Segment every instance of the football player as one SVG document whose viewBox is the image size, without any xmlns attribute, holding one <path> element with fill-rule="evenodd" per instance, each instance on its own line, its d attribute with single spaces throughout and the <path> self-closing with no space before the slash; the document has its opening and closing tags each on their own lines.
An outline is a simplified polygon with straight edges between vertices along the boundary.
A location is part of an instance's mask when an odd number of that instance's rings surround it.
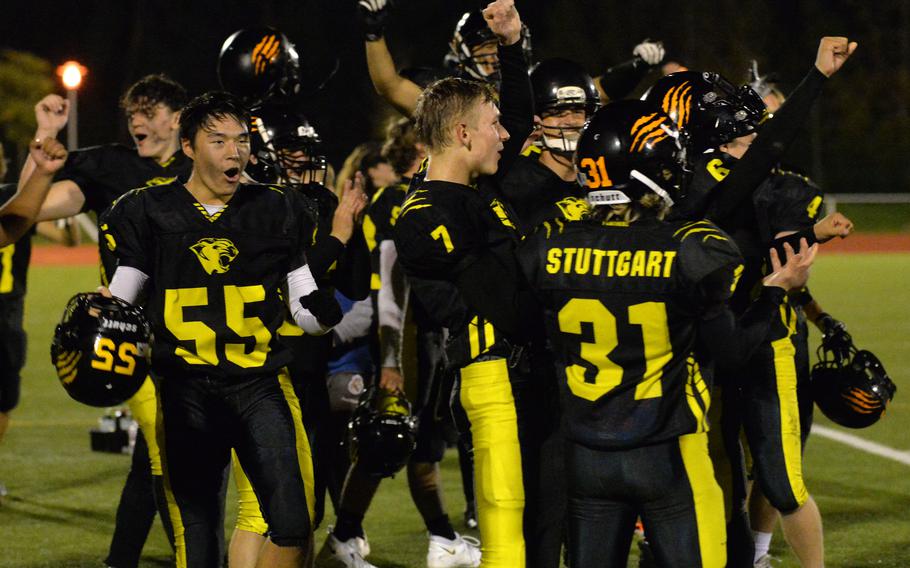
<svg viewBox="0 0 910 568">
<path fill-rule="evenodd" d="M 359 226 L 367 200 L 362 190 L 363 178 L 359 174 L 344 184 L 340 199 L 321 183 L 325 180 L 327 164 L 321 152 L 321 141 L 316 131 L 306 118 L 286 103 L 266 102 L 252 110 L 250 123 L 252 163 L 244 175 L 259 182 L 273 183 L 298 195 L 306 203 L 315 222 L 315 242 L 307 251 L 308 266 L 319 286 L 328 291 L 336 287 L 346 298 L 365 299 L 369 293 L 369 254 Z M 332 355 L 333 336 L 308 334 L 291 320 L 284 323 L 278 330 L 279 339 L 294 355 L 288 366 L 291 383 L 303 403 L 303 419 L 313 452 L 315 490 L 313 503 L 315 527 L 323 516 L 325 492 L 336 504 L 347 467 L 337 465 L 346 420 L 340 421 L 333 413 L 327 381 L 329 361 Z M 238 567 L 255 566 L 269 528 L 253 488 L 235 456 L 233 462 L 240 506 L 230 549 L 231 564 Z"/>
<path fill-rule="evenodd" d="M 100 216 L 119 196 L 130 189 L 170 182 L 189 173 L 191 163 L 180 149 L 178 135 L 179 113 L 188 98 L 182 86 L 164 75 L 148 75 L 130 86 L 120 100 L 135 147 L 111 144 L 80 149 L 71 152 L 66 164 L 58 173 L 38 216 L 39 221 L 66 218 L 83 211 L 91 211 Z M 122 494 L 107 564 L 116 568 L 128 568 L 136 566 L 157 508 L 169 540 L 173 541 L 164 499 L 161 464 L 154 434 L 156 413 L 155 386 L 149 379 L 129 402 L 131 413 L 139 424 L 142 437 L 134 450 L 131 467 Z M 37 138 L 55 137 L 66 124 L 69 111 L 68 102 L 56 95 L 48 95 L 36 104 Z M 100 248 L 102 261 L 101 272 L 102 283 L 106 283 L 114 268 L 114 260 L 103 237 Z M 33 162 L 26 160 L 19 182 L 33 169 Z"/>
<path fill-rule="evenodd" d="M 450 332 L 447 350 L 451 367 L 459 369 L 459 398 L 466 412 L 474 445 L 476 497 L 485 566 L 523 566 L 537 563 L 537 544 L 527 531 L 539 511 L 539 446 L 548 433 L 538 419 L 547 405 L 545 369 L 531 364 L 523 346 L 534 326 L 513 316 L 533 312 L 524 306 L 532 301 L 529 291 L 521 289 L 512 249 L 519 236 L 509 205 L 500 199 L 497 184 L 516 158 L 533 122 L 525 66 L 520 49 L 521 25 L 512 2 L 496 2 L 487 7 L 490 26 L 500 39 L 502 124 L 492 89 L 479 82 L 453 78 L 436 82 L 423 92 L 415 114 L 419 138 L 428 148 L 429 161 L 424 180 L 408 193 L 394 230 L 399 261 L 409 279 L 425 279 L 455 286 L 446 305 L 434 307 L 433 313 Z M 435 298 L 422 294 L 419 287 L 415 292 L 421 301 L 432 306 Z"/>
<path fill-rule="evenodd" d="M 404 117 L 390 125 L 383 153 L 401 177 L 398 183 L 381 188 L 374 194 L 364 222 L 364 233 L 371 251 L 376 309 L 378 322 L 380 373 L 377 386 L 388 391 L 404 393 L 402 360 L 405 314 L 410 306 L 416 324 L 417 396 L 414 413 L 418 418 L 416 446 L 407 463 L 407 474 L 411 494 L 430 535 L 427 556 L 428 568 L 470 567 L 479 566 L 481 556 L 478 547 L 454 531 L 442 499 L 438 464 L 444 455 L 445 443 L 437 410 L 445 366 L 444 349 L 445 331 L 435 324 L 432 317 L 418 299 L 409 294 L 409 287 L 398 264 L 393 232 L 409 183 L 425 156 L 425 146 L 417 141 L 413 121 Z M 362 522 L 382 477 L 366 472 L 373 466 L 358 459 L 349 472 L 338 508 L 337 520 L 319 556 L 332 556 L 347 566 L 372 566 L 362 558 L 368 553 Z"/>
<path fill-rule="evenodd" d="M 707 412 L 710 402 L 710 378 L 702 375 L 699 364 L 708 356 L 733 361 L 751 352 L 765 336 L 788 291 L 804 284 L 817 247 L 802 246 L 797 256 L 787 244 L 787 263 L 782 268 L 773 252 L 774 272 L 766 278 L 755 303 L 741 321 L 735 321 L 725 303 L 735 285 L 742 261 L 732 240 L 710 221 L 666 223 L 662 221 L 677 194 L 682 171 L 677 130 L 669 117 L 641 101 L 611 103 L 596 113 L 579 141 L 576 158 L 593 211 L 590 220 L 549 223 L 523 242 L 518 251 L 520 264 L 544 308 L 547 334 L 555 349 L 568 446 L 569 566 L 625 566 L 636 517 L 642 516 L 659 566 L 718 567 L 726 566 L 723 503 L 707 452 Z"/>
<path fill-rule="evenodd" d="M 119 264 L 110 285 L 111 294 L 133 303 L 142 291 L 147 295 L 146 310 L 156 338 L 153 361 L 159 380 L 160 420 L 158 433 L 177 550 L 177 566 L 215 567 L 221 563 L 217 542 L 220 479 L 233 447 L 259 498 L 272 546 L 263 548 L 261 566 L 305 566 L 312 553 L 312 463 L 299 405 L 285 368 L 292 355 L 275 338 L 288 307 L 298 325 L 308 333 L 323 334 L 341 319 L 340 309 L 332 296 L 317 288 L 303 252 L 312 243 L 315 226 L 299 193 L 270 186 L 242 185 L 239 180 L 250 156 L 249 116 L 236 97 L 215 91 L 196 98 L 184 108 L 179 119 L 182 151 L 194 162 L 189 180 L 131 191 L 101 216 Z"/>
<path fill-rule="evenodd" d="M 20 394 L 21 370 L 24 366 L 26 354 L 26 333 L 23 325 L 24 303 L 27 271 L 31 254 L 31 236 L 29 232 L 44 196 L 50 187 L 54 175 L 63 165 L 67 156 L 66 149 L 53 137 L 30 142 L 29 150 L 36 167 L 19 193 L 15 184 L 0 184 L 0 203 L 5 203 L 0 209 L 0 243 L 0 323 L 0 402 L 0 443 L 8 427 L 11 412 L 18 405 Z M 5 177 L 5 162 L 0 150 L 0 181 Z M 0 482 L 0 501 L 7 494 L 6 487 Z"/>
<path fill-rule="evenodd" d="M 763 113 L 763 105 L 755 92 L 746 87 L 738 90 L 721 77 L 707 73 L 686 72 L 667 76 L 653 87 L 647 98 L 669 113 L 687 133 L 687 157 L 694 171 L 673 217 L 693 220 L 705 213 L 730 232 L 746 259 L 741 286 L 732 299 L 733 310 L 740 314 L 748 306 L 751 287 L 761 279 L 766 247 L 781 238 L 794 240 L 794 234 L 818 242 L 850 233 L 851 223 L 838 213 L 817 223 L 807 223 L 800 232 L 776 231 L 770 238 L 762 239 L 757 227 L 756 207 L 759 196 L 754 192 L 794 138 L 799 124 L 827 78 L 839 69 L 857 46 L 843 38 L 822 38 L 814 66 L 788 103 L 755 133 Z M 718 382 L 723 385 L 720 396 L 727 411 L 720 412 L 724 441 L 715 444 L 718 456 L 724 452 L 729 458 L 717 457 L 719 470 L 725 471 L 728 520 L 736 525 L 729 528 L 730 566 L 750 566 L 755 558 L 751 539 L 740 514 L 745 497 L 745 486 L 739 466 L 739 414 L 745 415 L 747 437 L 763 490 L 772 493 L 772 501 L 787 514 L 784 521 L 785 532 L 801 534 L 797 554 L 807 566 L 822 566 L 821 518 L 802 481 L 793 345 L 790 336 L 795 329 L 797 317 L 788 304 L 776 326 L 783 337 L 762 344 L 748 365 L 718 366 Z M 756 403 L 760 400 L 774 401 L 770 406 Z M 770 220 L 766 215 L 764 225 L 770 229 Z"/>
</svg>

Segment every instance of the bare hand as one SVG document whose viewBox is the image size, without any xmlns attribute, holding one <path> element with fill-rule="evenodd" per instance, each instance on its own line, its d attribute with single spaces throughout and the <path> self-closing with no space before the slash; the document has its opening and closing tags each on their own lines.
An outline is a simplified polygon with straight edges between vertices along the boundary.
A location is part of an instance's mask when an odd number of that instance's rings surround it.
<svg viewBox="0 0 910 568">
<path fill-rule="evenodd" d="M 818 241 L 823 242 L 835 237 L 846 238 L 853 230 L 853 224 L 851 220 L 841 213 L 836 212 L 826 216 L 814 225 L 813 230 Z"/>
<path fill-rule="evenodd" d="M 852 54 L 858 46 L 857 42 L 849 42 L 847 37 L 823 37 L 820 42 L 817 54 L 815 65 L 826 77 L 830 77 L 838 71 Z"/>
<path fill-rule="evenodd" d="M 786 255 L 786 262 L 782 265 L 776 249 L 770 249 L 770 255 L 773 272 L 763 279 L 763 285 L 768 286 L 776 286 L 788 291 L 802 288 L 809 279 L 809 270 L 813 262 L 818 249 L 817 243 L 809 247 L 805 238 L 801 239 L 799 253 L 794 252 L 789 243 L 784 243 L 783 247 Z"/>
<path fill-rule="evenodd" d="M 404 380 L 400 369 L 393 367 L 382 367 L 380 377 L 379 386 L 383 389 L 393 392 L 397 391 L 404 392 Z"/>
<path fill-rule="evenodd" d="M 333 217 L 331 234 L 345 245 L 350 239 L 355 226 L 362 222 L 362 218 L 366 208 L 368 199 L 363 189 L 363 175 L 358 171 L 352 180 L 346 181 L 342 189 L 342 194 Z"/>
<path fill-rule="evenodd" d="M 40 100 L 35 106 L 35 114 L 37 125 L 36 138 L 55 137 L 64 128 L 68 121 L 69 105 L 68 101 L 55 94 L 49 94 Z"/>
<path fill-rule="evenodd" d="M 66 160 L 68 154 L 66 149 L 59 141 L 52 137 L 48 137 L 41 140 L 34 140 L 30 143 L 29 148 L 30 154 L 35 162 L 37 170 L 49 174 L 53 174 L 62 168 Z"/>
<path fill-rule="evenodd" d="M 522 23 L 517 10 L 514 4 L 514 0 L 495 0 L 489 4 L 482 12 L 489 28 L 497 37 L 501 45 L 513 45 L 521 39 L 521 33 Z"/>
</svg>

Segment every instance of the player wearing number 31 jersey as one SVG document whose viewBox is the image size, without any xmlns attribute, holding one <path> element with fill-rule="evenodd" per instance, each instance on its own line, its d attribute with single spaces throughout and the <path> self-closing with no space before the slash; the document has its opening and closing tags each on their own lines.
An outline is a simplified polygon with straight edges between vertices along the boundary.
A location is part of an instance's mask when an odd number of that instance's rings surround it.
<svg viewBox="0 0 910 568">
<path fill-rule="evenodd" d="M 545 322 L 556 360 L 568 445 L 570 566 L 625 566 L 636 515 L 643 518 L 658 565 L 719 568 L 725 566 L 725 525 L 722 499 L 707 451 L 707 413 L 710 403 L 712 360 L 745 357 L 768 334 L 771 321 L 793 281 L 798 263 L 812 260 L 798 255 L 770 278 L 745 318 L 736 322 L 726 305 L 742 269 L 742 260 L 733 240 L 709 221 L 669 223 L 663 221 L 680 179 L 678 132 L 667 116 L 638 100 L 611 104 L 597 111 L 580 139 L 575 159 L 594 210 L 588 220 L 545 224 L 519 247 L 519 263 L 545 309 Z"/>
</svg>

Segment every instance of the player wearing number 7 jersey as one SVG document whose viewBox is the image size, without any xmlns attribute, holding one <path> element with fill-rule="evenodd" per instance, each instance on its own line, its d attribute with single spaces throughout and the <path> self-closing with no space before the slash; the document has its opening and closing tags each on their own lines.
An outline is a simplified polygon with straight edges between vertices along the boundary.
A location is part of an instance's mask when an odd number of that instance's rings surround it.
<svg viewBox="0 0 910 568">
<path fill-rule="evenodd" d="M 663 221 L 677 191 L 682 172 L 678 130 L 667 116 L 638 100 L 609 104 L 595 114 L 579 142 L 576 160 L 593 212 L 587 220 L 545 224 L 518 248 L 519 263 L 543 306 L 548 337 L 555 352 L 567 438 L 570 497 L 569 546 L 570 566 L 625 566 L 636 517 L 642 516 L 658 565 L 721 568 L 726 564 L 723 500 L 707 453 L 707 413 L 710 403 L 712 361 L 742 360 L 767 336 L 787 290 L 804 283 L 816 248 L 802 250 L 781 267 L 773 255 L 776 269 L 747 313 L 737 322 L 726 305 L 743 266 L 739 251 L 727 235 L 708 221 L 669 223 Z"/>
<path fill-rule="evenodd" d="M 161 417 L 158 428 L 170 512 L 175 534 L 178 567 L 213 567 L 221 565 L 215 537 L 218 520 L 220 477 L 233 447 L 255 490 L 271 533 L 262 559 L 267 565 L 304 566 L 312 546 L 312 464 L 299 406 L 284 367 L 292 356 L 277 340 L 276 331 L 289 307 L 298 325 L 311 334 L 324 333 L 342 317 L 333 297 L 318 291 L 303 254 L 314 236 L 314 221 L 302 196 L 273 186 L 239 184 L 250 153 L 247 113 L 236 99 L 225 93 L 209 93 L 191 101 L 180 116 L 182 150 L 195 161 L 189 181 L 128 192 L 101 218 L 118 264 L 109 292 L 132 303 L 142 291 L 155 338 L 152 366 L 159 383 Z"/>
</svg>

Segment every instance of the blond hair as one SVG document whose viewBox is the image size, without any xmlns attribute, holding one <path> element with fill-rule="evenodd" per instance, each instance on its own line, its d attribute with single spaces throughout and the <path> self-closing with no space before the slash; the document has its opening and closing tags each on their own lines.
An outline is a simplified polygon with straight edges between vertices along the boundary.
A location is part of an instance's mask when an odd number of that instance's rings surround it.
<svg viewBox="0 0 910 568">
<path fill-rule="evenodd" d="M 438 152 L 451 145 L 451 130 L 456 121 L 462 120 L 468 115 L 474 112 L 477 105 L 496 101 L 495 91 L 488 84 L 459 78 L 447 78 L 432 83 L 423 91 L 418 100 L 414 116 L 418 140 L 426 145 L 430 152 Z"/>
</svg>

